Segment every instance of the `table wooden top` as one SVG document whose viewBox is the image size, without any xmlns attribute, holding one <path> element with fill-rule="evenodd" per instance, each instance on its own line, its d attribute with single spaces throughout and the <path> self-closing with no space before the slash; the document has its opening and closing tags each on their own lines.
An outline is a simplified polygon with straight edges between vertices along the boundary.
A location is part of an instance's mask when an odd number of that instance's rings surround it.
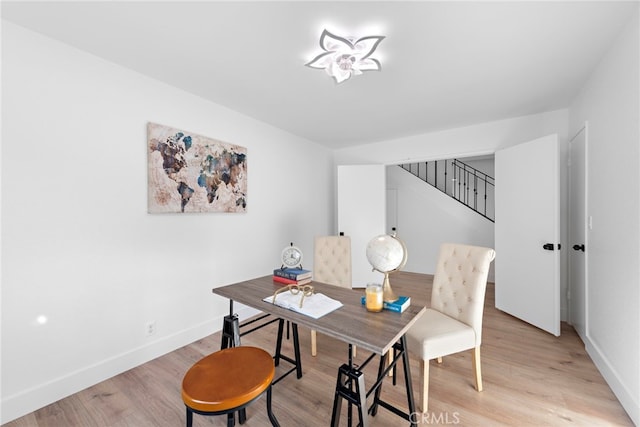
<svg viewBox="0 0 640 427">
<path fill-rule="evenodd" d="M 385 354 L 415 322 L 425 312 L 425 307 L 412 304 L 402 313 L 391 312 L 387 310 L 377 313 L 368 312 L 361 302 L 361 298 L 364 294 L 364 289 L 348 289 L 312 281 L 315 291 L 342 302 L 343 306 L 336 310 L 318 319 L 313 318 L 275 305 L 264 301 L 263 298 L 271 295 L 282 286 L 274 281 L 271 275 L 212 289 L 213 293 L 256 309 L 310 328 L 327 335 L 379 354 Z"/>
</svg>

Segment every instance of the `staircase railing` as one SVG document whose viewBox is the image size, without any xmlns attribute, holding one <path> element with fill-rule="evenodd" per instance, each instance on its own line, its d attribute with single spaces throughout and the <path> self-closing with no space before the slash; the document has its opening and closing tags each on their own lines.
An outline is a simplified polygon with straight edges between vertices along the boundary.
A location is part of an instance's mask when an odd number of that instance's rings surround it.
<svg viewBox="0 0 640 427">
<path fill-rule="evenodd" d="M 494 203 L 495 185 L 494 178 L 483 172 L 457 159 L 449 159 L 398 165 L 404 169 L 429 184 L 491 221 L 495 223 Z"/>
</svg>

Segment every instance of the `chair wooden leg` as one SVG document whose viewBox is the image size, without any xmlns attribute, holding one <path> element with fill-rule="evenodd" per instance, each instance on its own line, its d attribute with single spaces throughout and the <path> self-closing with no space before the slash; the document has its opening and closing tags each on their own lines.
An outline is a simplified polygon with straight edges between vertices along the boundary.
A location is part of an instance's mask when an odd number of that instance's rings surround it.
<svg viewBox="0 0 640 427">
<path fill-rule="evenodd" d="M 481 369 L 480 346 L 473 348 L 472 359 L 474 374 L 475 378 L 476 388 L 480 393 L 483 389 L 481 370 Z"/>
<path fill-rule="evenodd" d="M 316 356 L 317 354 L 316 331 L 317 330 L 311 330 L 311 354 L 312 356 Z"/>
<path fill-rule="evenodd" d="M 311 330 L 311 355 L 315 357 L 317 354 L 317 331 L 315 330 Z M 353 357 L 356 357 L 357 350 L 355 344 L 352 348 L 352 353 Z"/>
<path fill-rule="evenodd" d="M 420 363 L 421 370 L 420 379 L 420 383 L 419 410 L 425 414 L 428 410 L 428 403 L 429 381 L 429 360 L 421 360 Z"/>
</svg>

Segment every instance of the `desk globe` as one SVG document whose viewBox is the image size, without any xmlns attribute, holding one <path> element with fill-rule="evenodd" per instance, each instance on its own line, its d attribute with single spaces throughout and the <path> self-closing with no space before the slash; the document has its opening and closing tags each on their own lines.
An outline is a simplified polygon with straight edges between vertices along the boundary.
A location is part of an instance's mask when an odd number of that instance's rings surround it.
<svg viewBox="0 0 640 427">
<path fill-rule="evenodd" d="M 394 293 L 391 288 L 389 280 L 389 274 L 395 271 L 399 271 L 406 264 L 407 258 L 407 249 L 403 242 L 394 235 L 382 235 L 374 237 L 368 244 L 366 250 L 366 256 L 374 271 L 380 272 L 384 274 L 383 289 L 383 300 L 386 302 L 395 302 L 398 298 Z"/>
</svg>

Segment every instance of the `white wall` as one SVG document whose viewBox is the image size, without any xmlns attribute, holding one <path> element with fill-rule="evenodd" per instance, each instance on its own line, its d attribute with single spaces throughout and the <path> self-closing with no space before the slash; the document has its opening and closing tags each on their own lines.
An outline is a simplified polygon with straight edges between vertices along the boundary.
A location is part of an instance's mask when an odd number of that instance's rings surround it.
<svg viewBox="0 0 640 427">
<path fill-rule="evenodd" d="M 397 188 L 397 235 L 405 243 L 409 255 L 404 270 L 419 273 L 434 274 L 440 243 L 451 242 L 490 247 L 494 248 L 494 227 L 492 222 L 484 218 L 445 194 L 398 166 L 387 166 L 387 188 Z M 489 280 L 493 280 L 493 263 L 492 265 Z"/>
<path fill-rule="evenodd" d="M 636 424 L 640 425 L 640 188 L 640 132 L 639 127 L 640 79 L 640 33 L 637 11 L 631 20 L 580 92 L 570 108 L 570 128 L 573 135 L 588 121 L 587 150 L 587 215 L 593 217 L 593 229 L 588 231 L 586 244 L 587 270 L 586 344 L 588 352 L 623 405 Z"/>
<path fill-rule="evenodd" d="M 280 250 L 292 240 L 308 255 L 312 253 L 313 236 L 333 231 L 333 158 L 327 149 L 141 75 L 3 21 L 2 36 L 2 422 L 6 422 L 123 371 L 219 330 L 229 303 L 211 294 L 211 288 L 271 272 L 279 262 Z M 248 212 L 244 214 L 147 214 L 147 176 L 146 125 L 149 120 L 248 147 Z M 158 329 L 153 337 L 145 337 L 145 324 L 153 319 Z M 41 315 L 49 319 L 45 325 L 35 321 Z"/>
<path fill-rule="evenodd" d="M 473 158 L 460 158 L 459 160 L 472 167 L 492 177 L 495 177 L 495 160 L 493 155 L 489 157 Z"/>
<path fill-rule="evenodd" d="M 535 139 L 541 136 L 557 133 L 566 151 L 568 110 L 562 109 L 544 113 L 512 118 L 470 126 L 445 130 L 436 132 L 360 146 L 344 148 L 335 152 L 336 162 L 342 164 L 370 163 L 375 164 L 399 164 L 419 161 L 469 157 L 479 155 L 492 154 L 498 149 Z"/>
</svg>

